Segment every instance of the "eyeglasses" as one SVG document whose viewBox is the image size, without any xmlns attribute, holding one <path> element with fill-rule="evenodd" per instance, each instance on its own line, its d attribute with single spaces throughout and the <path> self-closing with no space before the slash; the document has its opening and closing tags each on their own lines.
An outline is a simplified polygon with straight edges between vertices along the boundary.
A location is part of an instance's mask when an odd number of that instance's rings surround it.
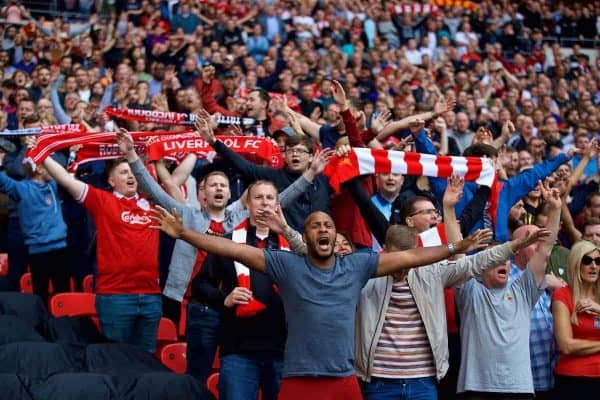
<svg viewBox="0 0 600 400">
<path fill-rule="evenodd" d="M 425 210 L 420 210 L 413 213 L 408 216 L 425 215 L 440 215 L 440 212 L 436 209 L 423 209 Z"/>
<path fill-rule="evenodd" d="M 298 155 L 309 154 L 309 151 L 307 150 L 295 148 L 289 148 L 284 151 L 288 154 L 294 155 Z"/>
<path fill-rule="evenodd" d="M 584 255 L 581 260 L 581 264 L 584 265 L 589 265 L 593 262 L 597 265 L 595 266 L 600 266 L 600 257 L 593 258 L 589 256 L 585 255 Z"/>
</svg>

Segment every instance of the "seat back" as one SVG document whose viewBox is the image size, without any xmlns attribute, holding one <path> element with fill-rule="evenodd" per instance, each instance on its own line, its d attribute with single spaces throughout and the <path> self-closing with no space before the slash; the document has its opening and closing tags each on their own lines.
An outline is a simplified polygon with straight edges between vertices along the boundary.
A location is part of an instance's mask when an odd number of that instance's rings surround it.
<svg viewBox="0 0 600 400">
<path fill-rule="evenodd" d="M 208 378 L 206 384 L 208 391 L 218 400 L 219 398 L 218 385 L 219 377 L 219 373 L 212 373 Z"/>
<path fill-rule="evenodd" d="M 32 294 L 33 292 L 33 288 L 31 274 L 30 272 L 26 272 L 21 276 L 20 281 L 20 289 L 21 293 L 25 293 Z M 75 291 L 75 282 L 73 278 L 70 278 L 70 291 L 73 292 Z M 48 290 L 49 295 L 54 293 L 54 289 L 51 281 L 49 281 Z"/>
<path fill-rule="evenodd" d="M 56 317 L 69 316 L 96 316 L 97 312 L 95 306 L 95 294 L 91 293 L 60 293 L 53 296 L 50 301 L 50 311 L 52 315 Z"/>
<path fill-rule="evenodd" d="M 8 275 L 9 264 L 8 263 L 8 254 L 6 253 L 0 253 L 0 277 L 3 277 Z"/>
<path fill-rule="evenodd" d="M 93 275 L 89 274 L 84 277 L 84 278 L 82 282 L 82 286 L 83 292 L 88 293 L 94 293 L 93 284 Z"/>
<path fill-rule="evenodd" d="M 172 320 L 168 318 L 163 317 L 160 319 L 157 336 L 157 341 L 168 342 L 178 342 L 177 328 L 175 324 Z"/>
<path fill-rule="evenodd" d="M 187 365 L 187 360 L 186 356 L 187 348 L 187 343 L 183 342 L 178 342 L 176 343 L 169 344 L 162 348 L 160 356 L 160 359 L 163 364 L 174 372 L 182 374 L 186 373 Z"/>
</svg>

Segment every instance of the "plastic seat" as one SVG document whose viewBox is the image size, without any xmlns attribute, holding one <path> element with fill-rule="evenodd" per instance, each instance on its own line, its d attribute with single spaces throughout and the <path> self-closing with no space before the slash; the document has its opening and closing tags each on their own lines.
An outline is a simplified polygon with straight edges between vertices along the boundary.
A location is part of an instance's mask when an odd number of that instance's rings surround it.
<svg viewBox="0 0 600 400">
<path fill-rule="evenodd" d="M 158 331 L 157 336 L 157 341 L 161 341 L 176 342 L 178 341 L 177 328 L 175 324 L 172 320 L 168 318 L 162 317 L 159 323 Z"/>
<path fill-rule="evenodd" d="M 206 383 L 208 391 L 218 400 L 219 398 L 218 385 L 220 373 L 212 373 L 208 378 Z M 262 400 L 262 394 L 260 389 L 259 388 L 258 399 L 258 400 Z"/>
<path fill-rule="evenodd" d="M 50 311 L 52 315 L 56 317 L 69 316 L 96 316 L 97 312 L 95 306 L 95 294 L 89 293 L 60 293 L 53 296 L 50 301 Z"/>
<path fill-rule="evenodd" d="M 212 373 L 208 378 L 206 383 L 208 391 L 218 400 L 219 398 L 218 385 L 219 377 L 220 373 Z"/>
<path fill-rule="evenodd" d="M 83 292 L 88 293 L 94 293 L 93 286 L 93 275 L 90 274 L 85 276 L 82 282 L 82 286 Z"/>
<path fill-rule="evenodd" d="M 31 273 L 27 272 L 22 275 L 20 279 L 20 289 L 21 293 L 26 293 L 33 294 L 33 288 L 32 284 Z M 75 282 L 73 278 L 70 278 L 69 287 L 70 285 L 70 291 L 73 292 L 75 291 Z M 51 279 L 49 282 L 48 291 L 49 294 L 53 294 L 54 290 Z"/>
<path fill-rule="evenodd" d="M 186 373 L 187 365 L 187 360 L 186 356 L 187 348 L 187 343 L 183 342 L 178 342 L 176 343 L 169 344 L 162 348 L 160 356 L 160 359 L 163 364 L 174 372 L 182 374 Z"/>
<path fill-rule="evenodd" d="M 187 306 L 188 302 L 185 298 L 181 303 L 181 309 L 179 322 L 178 331 L 179 337 L 183 339 L 185 338 L 187 319 Z"/>
<path fill-rule="evenodd" d="M 9 264 L 8 263 L 8 254 L 6 253 L 0 253 L 0 277 L 3 277 L 8 275 Z"/>
</svg>

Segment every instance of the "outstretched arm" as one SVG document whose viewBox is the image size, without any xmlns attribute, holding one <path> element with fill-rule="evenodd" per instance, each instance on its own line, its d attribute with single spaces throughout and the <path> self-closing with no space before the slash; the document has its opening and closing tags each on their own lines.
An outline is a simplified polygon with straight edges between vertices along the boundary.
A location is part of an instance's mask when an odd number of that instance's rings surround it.
<svg viewBox="0 0 600 400">
<path fill-rule="evenodd" d="M 63 187 L 73 198 L 78 199 L 83 193 L 85 189 L 86 184 L 79 180 L 75 178 L 70 174 L 57 162 L 49 156 L 43 161 L 43 165 L 51 176 L 57 181 L 59 185 Z"/>
<path fill-rule="evenodd" d="M 262 250 L 255 247 L 244 244 L 239 244 L 227 239 L 210 235 L 202 234 L 184 228 L 182 219 L 178 212 L 174 209 L 172 214 L 160 206 L 156 206 L 153 210 L 154 215 L 152 218 L 158 224 L 152 229 L 159 229 L 174 238 L 184 240 L 199 249 L 218 256 L 227 257 L 240 262 L 252 269 L 262 272 L 266 271 L 266 263 L 264 254 Z"/>
<path fill-rule="evenodd" d="M 537 250 L 532 256 L 529 264 L 538 286 L 542 283 L 545 277 L 546 266 L 553 246 L 556 241 L 560 223 L 561 205 L 562 203 L 558 189 L 554 188 L 550 189 L 546 186 L 542 184 L 542 193 L 544 200 L 550 205 L 550 211 L 548 219 L 547 228 L 551 231 L 551 235 L 545 240 L 540 243 Z"/>
<path fill-rule="evenodd" d="M 431 264 L 445 259 L 452 256 L 456 253 L 460 254 L 465 253 L 485 247 L 485 242 L 491 239 L 493 233 L 489 230 L 479 230 L 472 235 L 456 243 L 445 246 L 428 247 L 426 252 L 421 249 L 413 249 L 397 252 L 385 253 L 380 256 L 379 263 L 377 270 L 377 276 L 383 276 L 392 274 L 402 270 Z"/>
</svg>

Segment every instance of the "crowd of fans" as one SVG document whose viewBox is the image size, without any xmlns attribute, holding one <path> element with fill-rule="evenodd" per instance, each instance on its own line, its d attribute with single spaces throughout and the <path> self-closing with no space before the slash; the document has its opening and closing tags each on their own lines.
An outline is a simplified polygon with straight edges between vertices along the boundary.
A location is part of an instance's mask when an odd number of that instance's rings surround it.
<svg viewBox="0 0 600 400">
<path fill-rule="evenodd" d="M 158 322 L 163 315 L 178 321 L 181 301 L 187 301 L 188 373 L 205 383 L 218 346 L 221 358 L 220 399 L 256 399 L 260 387 L 263 399 L 374 399 L 497 398 L 564 398 L 592 393 L 600 387 L 600 144 L 600 58 L 596 57 L 600 28 L 600 2 L 525 1 L 475 2 L 444 0 L 429 3 L 347 0 L 266 1 L 160 0 L 64 1 L 63 10 L 89 16 L 84 20 L 34 15 L 17 0 L 9 0 L 0 10 L 3 19 L 0 52 L 0 190 L 3 194 L 3 246 L 9 256 L 9 279 L 17 291 L 20 278 L 29 267 L 35 293 L 47 301 L 49 279 L 57 292 L 68 291 L 71 277 L 80 289 L 83 276 L 94 273 L 100 326 L 107 338 L 155 351 Z M 334 191 L 324 172 L 332 157 L 348 157 L 352 147 L 491 159 L 497 176 L 490 188 L 456 176 L 448 179 L 388 172 L 353 178 Z M 207 158 L 191 152 L 177 164 L 163 159 L 146 165 L 131 132 L 188 131 L 192 128 L 147 119 L 125 120 L 105 112 L 106 107 L 192 114 L 193 131 L 215 149 Z M 91 132 L 114 132 L 124 158 L 80 164 L 74 176 L 66 171 L 86 145 L 76 144 L 45 159 L 36 169 L 24 161 L 28 149 L 36 147 L 36 136 L 24 131 L 61 124 Z M 284 166 L 276 168 L 245 159 L 218 139 L 223 136 L 269 137 L 281 152 Z M 425 244 L 420 233 L 443 230 L 441 244 L 425 252 L 414 249 Z"/>
</svg>

